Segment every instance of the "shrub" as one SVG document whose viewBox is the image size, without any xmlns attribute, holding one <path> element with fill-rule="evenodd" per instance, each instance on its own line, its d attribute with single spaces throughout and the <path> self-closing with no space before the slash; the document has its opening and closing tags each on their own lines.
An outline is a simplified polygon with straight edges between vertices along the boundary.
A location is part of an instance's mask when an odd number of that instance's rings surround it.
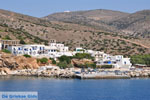
<svg viewBox="0 0 150 100">
<path fill-rule="evenodd" d="M 46 64 L 48 61 L 48 59 L 46 58 L 43 58 L 41 59 L 38 60 L 43 64 Z"/>
<path fill-rule="evenodd" d="M 150 55 L 148 54 L 146 55 L 135 55 L 131 56 L 131 63 L 134 64 L 144 64 L 150 66 Z"/>
<path fill-rule="evenodd" d="M 54 60 L 52 60 L 52 64 L 56 64 L 56 61 Z"/>
<path fill-rule="evenodd" d="M 20 44 L 26 44 L 24 40 L 21 39 L 20 42 Z"/>
<path fill-rule="evenodd" d="M 12 39 L 8 36 L 10 35 L 6 35 L 3 39 L 6 40 L 10 40 Z"/>
<path fill-rule="evenodd" d="M 74 57 L 74 58 L 79 59 L 85 59 L 83 58 L 89 59 L 93 59 L 93 58 L 90 54 L 84 53 L 77 53 Z"/>
<path fill-rule="evenodd" d="M 8 50 L 6 49 L 3 49 L 2 52 L 8 53 L 12 53 Z"/>
<path fill-rule="evenodd" d="M 31 58 L 31 56 L 26 54 L 24 55 L 23 56 L 27 58 Z"/>
<path fill-rule="evenodd" d="M 63 69 L 67 68 L 68 66 L 66 65 L 68 65 L 66 61 L 62 62 L 60 62 L 56 65 Z"/>
<path fill-rule="evenodd" d="M 90 63 L 86 64 L 87 69 L 89 67 L 95 69 L 96 68 L 96 64 L 94 63 Z"/>
<path fill-rule="evenodd" d="M 66 62 L 68 64 L 72 63 L 71 62 L 71 58 L 67 56 L 63 55 L 65 56 L 62 56 L 58 58 L 60 62 Z"/>
<path fill-rule="evenodd" d="M 52 59 L 52 64 L 56 64 L 56 62 L 53 58 L 49 58 L 51 61 Z"/>
</svg>

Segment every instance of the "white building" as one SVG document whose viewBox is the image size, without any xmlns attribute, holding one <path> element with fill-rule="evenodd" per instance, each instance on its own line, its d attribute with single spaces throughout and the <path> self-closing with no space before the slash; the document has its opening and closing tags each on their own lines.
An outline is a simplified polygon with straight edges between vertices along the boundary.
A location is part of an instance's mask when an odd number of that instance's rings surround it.
<svg viewBox="0 0 150 100">
<path fill-rule="evenodd" d="M 97 61 L 97 65 L 113 65 L 114 68 L 131 68 L 132 65 L 130 61 L 130 58 L 125 58 L 121 55 L 112 56 L 108 55 L 104 57 L 104 59 Z"/>
<path fill-rule="evenodd" d="M 85 53 L 86 50 L 81 47 L 77 47 L 75 50 L 76 53 Z"/>
<path fill-rule="evenodd" d="M 15 45 L 9 46 L 8 45 L 8 50 L 12 52 L 12 54 L 17 55 L 23 55 L 27 54 L 33 56 L 33 57 L 42 58 L 42 57 L 53 58 L 55 59 L 64 55 L 68 56 L 72 56 L 76 54 L 77 53 L 87 53 L 92 55 L 95 59 L 95 63 L 96 61 L 97 65 L 112 65 L 116 68 L 129 68 L 133 65 L 130 62 L 130 58 L 125 58 L 121 55 L 112 56 L 112 55 L 107 54 L 103 52 L 90 50 L 86 50 L 80 47 L 76 48 L 77 49 L 73 52 L 69 51 L 69 47 L 65 46 L 65 45 L 60 43 L 56 43 L 56 40 L 51 40 L 51 43 L 50 41 L 49 46 L 34 44 L 36 45 L 23 45 L 17 46 L 19 45 L 13 46 Z M 7 44 L 7 41 L 6 42 Z"/>
<path fill-rule="evenodd" d="M 11 54 L 18 55 L 26 55 L 24 54 L 30 55 L 35 57 L 40 55 L 45 54 L 45 45 L 23 45 L 19 46 L 11 46 L 7 49 L 13 53 Z"/>
<path fill-rule="evenodd" d="M 93 56 L 94 57 L 96 62 L 100 60 L 103 60 L 104 59 L 106 54 L 103 52 L 98 51 L 94 51 L 91 56 Z"/>
<path fill-rule="evenodd" d="M 60 52 L 68 52 L 69 51 L 69 47 L 65 46 L 63 45 L 65 44 L 55 43 L 50 43 L 49 46 L 51 47 L 58 48 L 56 49 Z"/>
<path fill-rule="evenodd" d="M 27 54 L 32 56 L 35 57 L 41 58 L 42 57 L 52 58 L 56 58 L 60 57 L 64 55 L 69 56 L 73 56 L 73 54 L 74 53 L 70 52 L 68 47 L 64 46 L 64 44 L 50 43 L 50 44 L 49 46 L 41 45 L 36 45 L 38 44 L 32 45 L 27 45 L 15 46 L 11 46 L 7 49 L 13 53 L 11 54 L 18 55 L 23 55 Z"/>
</svg>

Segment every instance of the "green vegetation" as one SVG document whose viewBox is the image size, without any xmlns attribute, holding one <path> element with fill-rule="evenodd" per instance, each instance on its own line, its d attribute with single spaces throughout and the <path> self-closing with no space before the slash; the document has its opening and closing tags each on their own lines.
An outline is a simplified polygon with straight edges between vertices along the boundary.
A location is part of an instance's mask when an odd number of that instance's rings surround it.
<svg viewBox="0 0 150 100">
<path fill-rule="evenodd" d="M 7 35 L 2 39 L 7 40 L 11 40 L 11 38 Z"/>
<path fill-rule="evenodd" d="M 65 55 L 60 57 L 57 59 L 61 62 L 66 62 L 68 64 L 72 63 L 71 62 L 71 58 L 67 56 L 65 56 Z"/>
<path fill-rule="evenodd" d="M 37 61 L 43 64 L 45 64 L 49 61 L 48 60 L 47 58 L 40 58 L 42 59 L 38 59 Z"/>
<path fill-rule="evenodd" d="M 90 54 L 84 53 L 78 53 L 72 58 L 81 59 L 85 59 L 83 58 L 90 59 L 94 59 Z"/>
<path fill-rule="evenodd" d="M 60 62 L 56 65 L 63 69 L 67 68 L 68 66 L 67 62 L 65 61 L 61 62 Z"/>
<path fill-rule="evenodd" d="M 66 61 L 62 61 L 64 62 L 60 62 L 56 65 L 63 69 L 68 68 L 72 68 L 73 66 L 71 63 L 69 64 L 68 65 Z"/>
<path fill-rule="evenodd" d="M 56 62 L 53 58 L 49 58 L 52 62 L 52 64 L 56 64 Z"/>
<path fill-rule="evenodd" d="M 46 44 L 48 44 L 48 41 L 40 38 L 29 33 L 22 29 L 18 29 L 10 28 L 4 31 L 10 32 L 18 39 L 20 40 L 21 44 L 24 44 L 26 42 L 22 40 L 24 39 L 24 40 L 28 39 L 33 42 L 36 43 L 42 43 L 42 42 Z M 7 36 L 3 37 L 4 40 L 12 40 L 9 35 L 5 35 Z"/>
<path fill-rule="evenodd" d="M 20 44 L 26 44 L 24 40 L 21 39 L 20 42 Z"/>
<path fill-rule="evenodd" d="M 27 54 L 24 54 L 26 55 L 22 55 L 27 58 L 31 58 L 31 56 Z"/>
<path fill-rule="evenodd" d="M 107 68 L 105 69 L 113 68 L 113 66 L 111 65 L 101 65 L 100 68 L 105 68 L 103 69 Z"/>
<path fill-rule="evenodd" d="M 59 63 L 56 65 L 59 66 L 61 68 L 70 68 L 74 66 L 71 64 L 71 59 L 75 58 L 76 59 L 85 59 L 83 58 L 89 59 L 93 59 L 93 56 L 92 58 L 90 54 L 82 53 L 77 53 L 74 57 L 62 56 L 59 58 L 58 57 Z M 96 64 L 94 63 L 87 63 L 80 65 L 76 65 L 81 68 L 81 67 L 90 68 L 88 67 L 92 68 L 96 68 Z"/>
<path fill-rule="evenodd" d="M 65 69 L 66 68 L 70 68 L 74 66 L 71 64 L 71 59 L 73 58 L 63 55 L 65 56 L 62 56 L 58 58 L 59 62 L 57 65 L 58 66 L 61 68 Z"/>
<path fill-rule="evenodd" d="M 95 69 L 96 67 L 96 63 L 87 63 L 83 64 L 80 64 L 79 67 L 82 68 L 82 67 L 87 68 L 91 68 Z"/>
<path fill-rule="evenodd" d="M 148 66 L 150 66 L 150 54 L 145 54 L 147 55 L 137 55 L 131 56 L 131 63 L 134 64 L 144 64 Z"/>
<path fill-rule="evenodd" d="M 86 64 L 87 69 L 89 67 L 95 69 L 96 67 L 96 63 L 89 63 L 91 64 Z"/>
<path fill-rule="evenodd" d="M 2 52 L 7 53 L 12 53 L 8 50 L 6 49 L 3 49 Z"/>
</svg>

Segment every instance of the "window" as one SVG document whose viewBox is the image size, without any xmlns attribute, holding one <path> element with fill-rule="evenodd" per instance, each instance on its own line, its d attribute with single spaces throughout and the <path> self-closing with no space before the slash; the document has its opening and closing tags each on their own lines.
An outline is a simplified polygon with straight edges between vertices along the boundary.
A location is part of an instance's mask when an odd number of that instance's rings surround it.
<svg viewBox="0 0 150 100">
<path fill-rule="evenodd" d="M 35 50 L 35 47 L 32 47 L 33 50 Z"/>
<path fill-rule="evenodd" d="M 126 66 L 126 61 L 124 63 Z"/>
<path fill-rule="evenodd" d="M 28 51 L 27 47 L 26 49 L 25 47 L 24 51 Z"/>
</svg>

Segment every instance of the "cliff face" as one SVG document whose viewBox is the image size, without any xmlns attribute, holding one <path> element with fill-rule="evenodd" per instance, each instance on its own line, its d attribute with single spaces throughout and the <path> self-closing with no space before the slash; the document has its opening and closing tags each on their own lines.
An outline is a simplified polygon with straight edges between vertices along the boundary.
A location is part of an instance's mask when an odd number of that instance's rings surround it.
<svg viewBox="0 0 150 100">
<path fill-rule="evenodd" d="M 12 70 L 19 69 L 35 69 L 39 68 L 39 66 L 36 59 L 34 58 L 27 58 L 23 56 L 14 56 L 11 54 L 1 53 L 0 62 L 0 68 L 2 69 L 3 68 L 7 68 Z"/>
</svg>

